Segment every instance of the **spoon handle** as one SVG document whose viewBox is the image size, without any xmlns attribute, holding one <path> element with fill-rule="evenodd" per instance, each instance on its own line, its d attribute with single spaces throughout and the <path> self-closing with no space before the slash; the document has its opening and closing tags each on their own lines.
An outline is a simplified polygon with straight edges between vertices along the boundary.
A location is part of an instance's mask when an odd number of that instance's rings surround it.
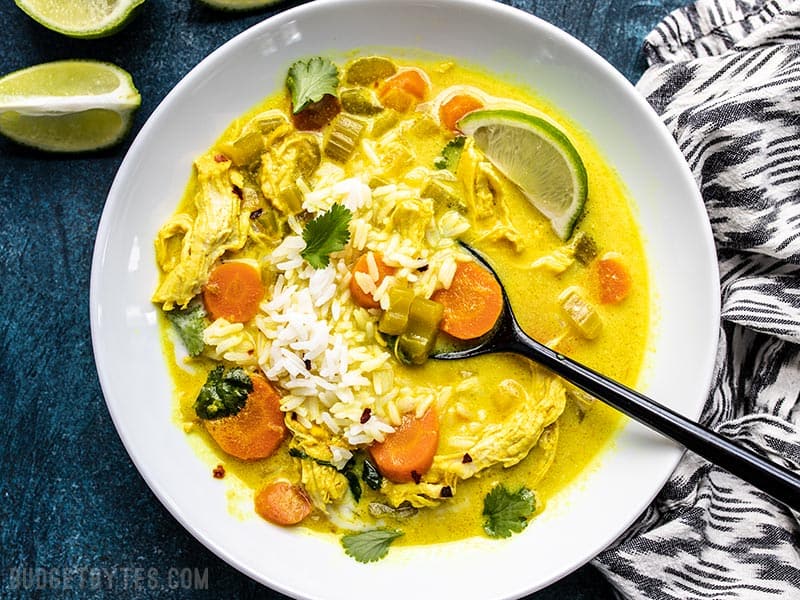
<svg viewBox="0 0 800 600">
<path fill-rule="evenodd" d="M 573 384 L 641 423 L 663 434 L 704 458 L 746 481 L 792 509 L 800 512 L 800 475 L 772 462 L 753 452 L 732 442 L 719 434 L 686 418 L 649 398 L 588 368 L 558 353 L 534 340 L 517 327 L 516 335 L 506 339 L 507 350 L 524 356 L 541 364 Z"/>
</svg>

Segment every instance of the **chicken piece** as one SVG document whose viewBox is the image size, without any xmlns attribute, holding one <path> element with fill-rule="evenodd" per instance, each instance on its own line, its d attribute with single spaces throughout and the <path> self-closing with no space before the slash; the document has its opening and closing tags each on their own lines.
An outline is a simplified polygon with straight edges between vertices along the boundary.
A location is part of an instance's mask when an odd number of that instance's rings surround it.
<svg viewBox="0 0 800 600">
<path fill-rule="evenodd" d="M 503 196 L 503 177 L 475 146 L 473 140 L 468 138 L 465 142 L 458 165 L 456 174 L 464 189 L 464 200 L 467 205 L 469 215 L 474 224 L 480 224 L 478 228 L 487 231 L 479 238 L 493 240 L 506 239 L 518 253 L 524 249 L 523 237 L 517 229 L 512 225 L 507 205 Z"/>
<path fill-rule="evenodd" d="M 422 481 L 418 484 L 414 483 L 393 483 L 384 479 L 380 490 L 386 497 L 391 506 L 398 507 L 405 503 L 415 508 L 422 508 L 436 506 L 442 499 L 452 496 L 455 483 L 449 484 L 444 482 L 434 483 Z M 449 488 L 448 492 L 442 493 L 444 488 Z"/>
<path fill-rule="evenodd" d="M 421 477 L 420 483 L 395 484 L 384 480 L 381 490 L 392 506 L 398 506 L 405 502 L 416 508 L 434 506 L 442 500 L 455 495 L 458 482 L 495 465 L 513 466 L 531 454 L 535 465 L 530 478 L 531 483 L 538 481 L 548 470 L 555 456 L 558 437 L 557 420 L 564 410 L 566 397 L 564 385 L 559 379 L 536 369 L 528 390 L 515 380 L 507 379 L 498 385 L 496 402 L 502 405 L 493 419 L 488 418 L 476 421 L 466 419 L 459 425 L 443 423 L 440 451 L 434 458 L 432 468 Z M 460 449 L 452 451 L 456 445 Z"/>
<path fill-rule="evenodd" d="M 249 213 L 241 211 L 241 198 L 231 181 L 231 163 L 227 160 L 218 160 L 214 153 L 208 153 L 196 159 L 198 190 L 194 199 L 196 215 L 190 228 L 185 215 L 178 215 L 166 223 L 159 232 L 156 241 L 157 254 L 161 252 L 160 265 L 165 271 L 165 276 L 153 296 L 151 301 L 161 304 L 164 310 L 170 310 L 177 306 L 185 307 L 191 299 L 200 292 L 215 261 L 227 250 L 240 250 L 247 239 L 249 224 Z M 185 231 L 182 240 L 180 258 L 177 262 L 163 255 L 168 243 L 173 243 L 180 231 Z"/>
<path fill-rule="evenodd" d="M 558 378 L 540 372 L 527 389 L 514 380 L 506 380 L 500 384 L 499 393 L 505 394 L 507 405 L 502 419 L 482 421 L 475 431 L 469 430 L 469 437 L 475 441 L 463 450 L 436 455 L 429 475 L 436 476 L 439 472 L 442 479 L 449 473 L 461 479 L 466 479 L 491 466 L 499 464 L 509 468 L 524 459 L 538 443 L 543 431 L 557 420 L 565 408 L 566 395 L 564 386 Z M 465 455 L 469 455 L 469 460 L 464 460 Z"/>
<path fill-rule="evenodd" d="M 324 511 L 326 506 L 342 499 L 349 488 L 348 480 L 331 462 L 334 456 L 330 446 L 334 443 L 329 432 L 323 428 L 315 425 L 309 430 L 289 416 L 285 421 L 292 434 L 292 442 L 290 451 L 296 458 L 300 471 L 300 481 L 304 489 L 314 506 Z"/>
<path fill-rule="evenodd" d="M 262 158 L 260 174 L 262 192 L 272 206 L 283 215 L 298 214 L 302 209 L 302 195 L 297 183 L 299 179 L 307 183 L 322 162 L 319 136 L 311 133 L 293 132 L 269 146 Z"/>
<path fill-rule="evenodd" d="M 397 232 L 405 239 L 410 241 L 417 247 L 421 246 L 425 239 L 427 228 L 431 224 L 433 216 L 433 208 L 430 202 L 426 202 L 420 199 L 410 198 L 398 202 L 393 211 L 386 227 L 386 232 Z"/>
<path fill-rule="evenodd" d="M 324 511 L 327 506 L 342 499 L 349 488 L 347 478 L 332 466 L 324 465 L 309 459 L 300 459 L 301 483 L 306 493 L 314 506 Z"/>
</svg>

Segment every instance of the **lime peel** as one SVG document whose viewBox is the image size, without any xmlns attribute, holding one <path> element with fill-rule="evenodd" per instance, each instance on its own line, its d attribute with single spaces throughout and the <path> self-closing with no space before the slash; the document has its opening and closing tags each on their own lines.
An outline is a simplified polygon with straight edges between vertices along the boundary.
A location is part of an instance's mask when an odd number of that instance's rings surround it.
<svg viewBox="0 0 800 600">
<path fill-rule="evenodd" d="M 48 151 L 67 152 L 80 152 L 105 148 L 121 140 L 131 126 L 133 112 L 140 106 L 141 98 L 129 73 L 113 64 L 91 60 L 82 61 L 68 60 L 41 64 L 8 74 L 0 79 L 0 133 L 19 143 Z"/>
<path fill-rule="evenodd" d="M 210 7 L 223 10 L 240 11 L 253 10 L 275 4 L 279 0 L 199 0 L 204 4 L 208 5 Z"/>
<path fill-rule="evenodd" d="M 117 32 L 130 21 L 139 8 L 146 0 L 83 0 L 79 2 L 65 2 L 61 0 L 15 0 L 16 5 L 33 19 L 48 29 L 70 37 L 89 39 L 109 36 Z"/>
<path fill-rule="evenodd" d="M 564 241 L 570 237 L 583 210 L 588 192 L 587 173 L 581 157 L 564 132 L 548 120 L 528 113 L 506 109 L 488 109 L 471 112 L 458 122 L 458 128 L 465 134 L 473 137 L 476 145 L 497 168 L 502 173 L 519 188 L 532 205 L 548 218 L 555 233 Z"/>
</svg>

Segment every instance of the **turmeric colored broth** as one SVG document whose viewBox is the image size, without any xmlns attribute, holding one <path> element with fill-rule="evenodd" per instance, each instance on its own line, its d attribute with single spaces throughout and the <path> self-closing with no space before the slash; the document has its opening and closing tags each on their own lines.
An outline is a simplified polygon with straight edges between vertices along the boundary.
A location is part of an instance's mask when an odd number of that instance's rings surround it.
<svg viewBox="0 0 800 600">
<path fill-rule="evenodd" d="M 529 90 L 498 79 L 489 74 L 448 61 L 393 61 L 421 67 L 431 76 L 432 94 L 451 85 L 472 85 L 494 96 L 519 100 L 557 120 L 582 157 L 588 174 L 589 189 L 585 212 L 576 229 L 591 236 L 602 253 L 609 250 L 623 255 L 634 283 L 630 296 L 618 304 L 600 305 L 596 271 L 589 266 L 573 265 L 558 275 L 530 264 L 564 244 L 552 231 L 548 222 L 511 183 L 503 187 L 513 225 L 524 234 L 525 249 L 518 251 L 505 240 L 482 241 L 475 244 L 491 260 L 503 282 L 520 323 L 527 332 L 543 343 L 553 342 L 559 351 L 630 386 L 637 384 L 648 340 L 650 293 L 642 240 L 624 186 L 611 166 L 607 164 L 587 134 L 554 107 Z M 537 446 L 522 462 L 508 469 L 496 465 L 459 484 L 455 497 L 432 508 L 421 509 L 414 517 L 396 524 L 405 534 L 397 544 L 428 544 L 482 535 L 483 499 L 498 481 L 513 489 L 524 485 L 536 491 L 539 512 L 545 510 L 549 499 L 584 472 L 609 444 L 622 421 L 618 413 L 596 401 L 587 409 L 569 397 L 565 411 L 547 434 L 558 438 L 552 465 Z M 412 386 L 416 380 L 445 386 L 476 375 L 480 385 L 457 395 L 461 411 L 483 411 L 490 418 L 503 410 L 503 395 L 497 387 L 509 377 L 526 386 L 541 369 L 518 356 L 496 355 L 455 362 L 429 361 L 418 367 L 396 367 L 395 384 Z M 176 349 L 165 325 L 163 341 L 176 391 L 176 421 L 185 425 L 197 449 L 209 462 L 209 473 L 218 464 L 254 491 L 278 473 L 294 473 L 297 468 L 284 450 L 265 460 L 246 462 L 225 455 L 196 421 L 192 405 L 206 375 L 201 358 L 189 370 L 176 355 Z M 593 340 L 586 340 L 571 330 L 559 305 L 558 296 L 568 286 L 580 286 L 599 309 L 604 323 L 602 335 Z M 420 126 L 412 129 L 404 140 L 415 148 L 417 164 L 429 166 L 451 136 L 434 128 Z M 287 94 L 280 91 L 231 124 L 216 144 L 235 139 L 251 116 L 271 108 L 290 109 Z M 454 401 L 441 412 L 442 428 L 439 447 L 446 446 L 450 423 L 458 423 Z M 319 531 L 340 532 L 337 526 L 316 513 L 302 525 Z M 196 184 L 194 175 L 177 210 L 191 213 Z M 366 501 L 375 493 L 365 489 Z"/>
</svg>

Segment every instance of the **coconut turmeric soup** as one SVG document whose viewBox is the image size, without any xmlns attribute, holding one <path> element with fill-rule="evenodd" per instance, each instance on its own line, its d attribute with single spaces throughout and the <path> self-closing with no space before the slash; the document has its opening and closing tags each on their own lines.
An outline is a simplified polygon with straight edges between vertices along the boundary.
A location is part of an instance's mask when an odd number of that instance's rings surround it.
<svg viewBox="0 0 800 600">
<path fill-rule="evenodd" d="M 211 451 L 214 476 L 242 480 L 252 496 L 252 511 L 272 523 L 334 533 L 355 560 L 370 561 L 383 557 L 391 544 L 423 544 L 483 535 L 503 538 L 522 530 L 556 492 L 577 475 L 608 442 L 618 423 L 617 415 L 537 365 L 507 354 L 450 362 L 430 358 L 438 345 L 468 344 L 490 333 L 500 309 L 499 286 L 459 243 L 477 248 L 497 269 L 523 328 L 538 340 L 628 385 L 636 384 L 647 343 L 649 297 L 647 271 L 641 240 L 623 186 L 583 132 L 533 93 L 450 61 L 413 62 L 373 55 L 336 64 L 322 56 L 296 62 L 289 70 L 285 88 L 233 123 L 207 152 L 198 157 L 185 195 L 154 241 L 161 278 L 152 298 L 164 314 L 164 345 L 176 388 L 179 419 L 190 437 Z M 464 125 L 476 119 L 494 132 L 521 127 L 524 140 L 513 147 L 541 182 L 559 182 L 557 207 L 515 174 L 500 137 L 488 142 Z"/>
</svg>

